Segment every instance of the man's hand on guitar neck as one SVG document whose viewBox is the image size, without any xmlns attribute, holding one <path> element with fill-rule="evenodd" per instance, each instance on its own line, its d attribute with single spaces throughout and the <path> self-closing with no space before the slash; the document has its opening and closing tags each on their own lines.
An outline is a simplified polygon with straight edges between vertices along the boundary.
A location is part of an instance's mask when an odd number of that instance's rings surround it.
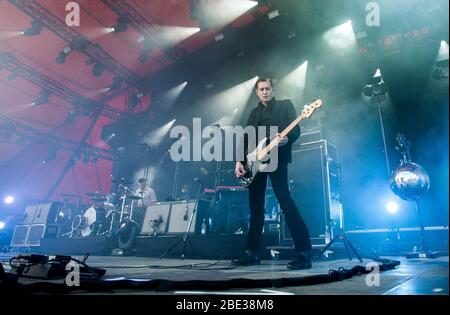
<svg viewBox="0 0 450 315">
<path fill-rule="evenodd" d="M 241 162 L 236 162 L 235 170 L 235 174 L 237 178 L 238 178 L 245 174 L 244 166 L 243 165 Z"/>
</svg>

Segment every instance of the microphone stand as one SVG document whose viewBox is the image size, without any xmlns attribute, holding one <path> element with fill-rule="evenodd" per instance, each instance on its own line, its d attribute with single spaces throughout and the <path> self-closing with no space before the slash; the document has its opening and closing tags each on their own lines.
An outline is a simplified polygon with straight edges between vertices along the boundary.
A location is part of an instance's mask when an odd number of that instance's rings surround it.
<svg viewBox="0 0 450 315">
<path fill-rule="evenodd" d="M 181 239 L 174 244 L 159 257 L 159 258 L 163 258 L 165 256 L 173 249 L 181 243 L 179 242 L 183 242 L 183 246 L 181 256 L 181 260 L 183 260 L 185 256 L 186 245 L 187 245 L 189 235 L 193 220 L 195 216 L 198 206 L 200 195 L 203 185 L 203 184 L 200 180 L 196 179 L 198 180 L 193 179 L 199 183 L 199 185 L 195 202 L 189 222 L 187 229 L 182 239 Z"/>
</svg>

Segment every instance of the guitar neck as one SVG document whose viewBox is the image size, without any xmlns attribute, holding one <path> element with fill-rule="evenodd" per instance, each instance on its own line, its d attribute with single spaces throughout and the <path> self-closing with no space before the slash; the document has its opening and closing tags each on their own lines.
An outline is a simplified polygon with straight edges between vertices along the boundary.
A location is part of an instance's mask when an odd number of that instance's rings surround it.
<svg viewBox="0 0 450 315">
<path fill-rule="evenodd" d="M 271 150 L 276 146 L 276 138 L 275 138 L 263 149 L 257 154 L 257 159 L 260 160 L 264 158 L 268 153 Z M 279 134 L 282 138 L 286 136 L 295 126 L 299 124 L 302 119 L 305 117 L 302 113 L 299 117 L 298 117 L 288 126 Z"/>
</svg>

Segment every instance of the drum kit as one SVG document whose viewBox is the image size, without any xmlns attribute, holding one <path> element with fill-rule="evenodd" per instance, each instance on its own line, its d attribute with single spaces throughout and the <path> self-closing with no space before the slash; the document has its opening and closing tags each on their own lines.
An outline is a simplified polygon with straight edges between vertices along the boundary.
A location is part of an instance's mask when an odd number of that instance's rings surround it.
<svg viewBox="0 0 450 315">
<path fill-rule="evenodd" d="M 133 219 L 133 209 L 135 206 L 135 201 L 143 199 L 142 197 L 136 196 L 133 193 L 123 182 L 120 182 L 119 187 L 116 193 L 111 193 L 107 195 L 101 194 L 97 192 L 85 193 L 91 199 L 91 204 L 83 213 L 76 215 L 73 219 L 70 231 L 64 236 L 74 237 L 113 236 L 117 234 L 122 224 L 127 221 Z"/>
</svg>

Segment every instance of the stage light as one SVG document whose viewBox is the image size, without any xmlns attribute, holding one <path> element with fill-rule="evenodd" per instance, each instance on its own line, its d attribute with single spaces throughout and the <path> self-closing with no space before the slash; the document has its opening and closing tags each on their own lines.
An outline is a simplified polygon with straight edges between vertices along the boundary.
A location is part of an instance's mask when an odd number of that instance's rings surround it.
<svg viewBox="0 0 450 315">
<path fill-rule="evenodd" d="M 92 72 L 94 76 L 101 76 L 103 73 L 105 69 L 104 65 L 99 62 L 96 62 L 94 66 Z"/>
<path fill-rule="evenodd" d="M 43 24 L 40 20 L 33 20 L 31 23 L 31 27 L 23 30 L 19 33 L 22 35 L 27 36 L 33 36 L 38 35 L 40 34 L 42 30 Z"/>
<path fill-rule="evenodd" d="M 66 118 L 65 121 L 68 123 L 74 122 L 77 115 L 77 114 L 76 110 L 72 108 L 72 109 L 69 110 Z"/>
<path fill-rule="evenodd" d="M 42 91 L 38 97 L 38 98 L 33 101 L 32 104 L 33 106 L 37 106 L 42 105 L 48 102 L 51 94 L 49 91 L 43 90 Z"/>
<path fill-rule="evenodd" d="M 4 203 L 7 204 L 12 204 L 14 201 L 14 197 L 10 195 L 8 196 L 6 196 L 4 200 Z"/>
<path fill-rule="evenodd" d="M 68 47 L 63 48 L 56 59 L 56 63 L 59 64 L 64 64 L 66 60 L 66 58 L 70 53 L 72 50 L 70 46 L 66 46 Z"/>
<path fill-rule="evenodd" d="M 121 16 L 123 17 L 119 17 L 117 21 L 117 24 L 112 28 L 115 33 L 125 32 L 128 28 L 128 24 L 129 22 L 128 18 Z"/>
<path fill-rule="evenodd" d="M 108 87 L 108 91 L 111 91 L 120 89 L 122 85 L 122 79 L 118 77 L 114 77 L 113 80 L 112 84 Z"/>
<path fill-rule="evenodd" d="M 280 14 L 278 10 L 276 10 L 269 12 L 267 15 L 269 20 L 270 20 L 279 16 Z"/>
<path fill-rule="evenodd" d="M 48 150 L 46 157 L 41 161 L 43 162 L 41 163 L 46 164 L 51 161 L 55 159 L 56 157 L 56 153 L 57 149 L 54 147 L 50 147 Z"/>
<path fill-rule="evenodd" d="M 217 42 L 224 39 L 224 34 L 222 33 L 219 34 L 214 37 L 215 42 Z"/>
<path fill-rule="evenodd" d="M 447 59 L 448 61 L 449 57 L 449 47 L 447 42 L 443 40 L 444 41 L 441 41 L 438 53 L 435 60 L 438 61 L 439 61 Z"/>
<path fill-rule="evenodd" d="M 381 100 L 388 91 L 387 85 L 385 83 L 382 78 L 380 68 L 379 70 L 378 68 L 373 77 L 368 80 L 367 83 L 363 89 L 363 93 L 366 97 L 370 97 L 372 101 Z"/>
<path fill-rule="evenodd" d="M 4 227 L 5 229 L 6 224 L 2 221 L 0 221 L 0 229 L 1 231 Z"/>
<path fill-rule="evenodd" d="M 398 212 L 399 208 L 398 204 L 394 202 L 388 202 L 386 206 L 387 211 L 392 214 L 394 214 Z"/>
<path fill-rule="evenodd" d="M 138 92 L 140 93 L 134 94 L 131 98 L 131 106 L 135 108 L 136 107 L 138 106 L 141 99 L 145 94 L 142 92 Z"/>
</svg>

